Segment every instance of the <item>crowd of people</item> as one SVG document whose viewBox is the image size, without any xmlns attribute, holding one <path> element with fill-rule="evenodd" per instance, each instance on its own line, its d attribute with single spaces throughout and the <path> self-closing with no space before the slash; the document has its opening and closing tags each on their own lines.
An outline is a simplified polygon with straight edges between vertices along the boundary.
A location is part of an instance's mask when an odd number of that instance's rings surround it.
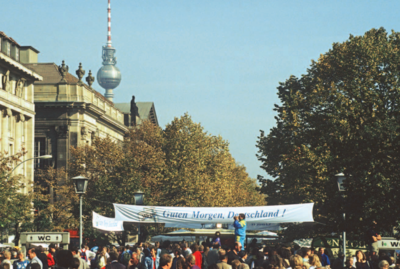
<svg viewBox="0 0 400 269">
<path fill-rule="evenodd" d="M 59 268 L 94 269 L 387 269 L 391 268 L 400 269 L 400 259 L 394 263 L 394 259 L 383 252 L 378 256 L 376 252 L 367 252 L 357 251 L 354 256 L 347 257 L 345 266 L 343 266 L 343 255 L 339 254 L 336 259 L 332 259 L 325 253 L 324 248 L 319 248 L 317 252 L 311 248 L 305 248 L 295 249 L 283 246 L 277 246 L 273 248 L 258 246 L 255 240 L 243 249 L 240 242 L 235 242 L 233 247 L 221 246 L 221 241 L 217 233 L 213 241 L 200 244 L 194 244 L 190 245 L 186 242 L 172 244 L 165 240 L 161 246 L 158 242 L 154 244 L 147 242 L 119 248 L 113 247 L 99 247 L 93 252 L 86 245 L 79 249 L 71 245 L 70 250 L 59 249 L 52 243 L 48 249 L 41 247 L 32 247 L 28 249 L 26 255 L 17 248 L 3 251 L 0 256 L 1 263 L 0 269 L 55 269 Z"/>
</svg>

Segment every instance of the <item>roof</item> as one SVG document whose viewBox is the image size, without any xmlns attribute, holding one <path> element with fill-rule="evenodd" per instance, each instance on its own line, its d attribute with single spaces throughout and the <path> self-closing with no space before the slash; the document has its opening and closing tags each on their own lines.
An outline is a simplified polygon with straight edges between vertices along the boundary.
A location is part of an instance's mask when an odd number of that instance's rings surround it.
<svg viewBox="0 0 400 269">
<path fill-rule="evenodd" d="M 158 126 L 158 121 L 155 109 L 154 103 L 152 102 L 136 102 L 136 104 L 138 108 L 139 119 L 143 121 L 144 120 L 149 120 L 153 122 L 154 124 Z M 130 114 L 131 112 L 131 104 L 129 103 L 114 103 L 115 107 L 125 114 Z"/>
<path fill-rule="evenodd" d="M 27 67 L 33 70 L 42 76 L 43 76 L 43 80 L 39 82 L 34 83 L 38 85 L 51 84 L 59 84 L 62 79 L 61 73 L 59 71 L 59 67 L 54 63 L 31 63 L 27 64 L 23 64 Z M 113 105 L 115 104 L 107 99 L 101 94 L 95 90 L 84 83 L 83 82 L 84 87 L 90 91 L 94 92 L 96 96 L 103 101 Z M 79 79 L 68 72 L 67 72 L 65 78 L 68 84 L 78 84 Z"/>
<path fill-rule="evenodd" d="M 20 48 L 21 50 L 25 50 L 30 49 L 37 53 L 40 53 L 37 49 L 31 46 L 21 46 Z"/>
<path fill-rule="evenodd" d="M 14 67 L 28 75 L 34 78 L 34 80 L 39 81 L 37 80 L 42 80 L 43 78 L 40 74 L 36 73 L 36 71 L 30 68 L 25 66 L 19 62 L 16 61 L 10 57 L 1 52 L 0 53 L 0 62 L 4 62 Z"/>
<path fill-rule="evenodd" d="M 6 35 L 4 32 L 0 31 L 0 36 L 5 38 L 9 40 L 12 44 L 17 45 L 19 47 L 21 46 L 12 38 Z"/>
</svg>

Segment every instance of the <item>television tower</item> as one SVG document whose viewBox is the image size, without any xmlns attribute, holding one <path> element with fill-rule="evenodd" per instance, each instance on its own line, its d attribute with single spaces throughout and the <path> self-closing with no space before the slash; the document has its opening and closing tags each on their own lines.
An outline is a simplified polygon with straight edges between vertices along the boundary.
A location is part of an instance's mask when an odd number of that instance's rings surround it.
<svg viewBox="0 0 400 269">
<path fill-rule="evenodd" d="M 121 80 L 121 73 L 117 67 L 115 66 L 117 62 L 115 55 L 116 49 L 112 47 L 111 36 L 111 13 L 110 0 L 108 0 L 108 28 L 107 41 L 106 46 L 103 46 L 102 51 L 102 60 L 103 58 L 102 66 L 99 70 L 97 74 L 97 80 L 100 86 L 106 90 L 105 97 L 112 102 L 114 94 L 113 95 L 113 90 L 120 84 Z"/>
</svg>

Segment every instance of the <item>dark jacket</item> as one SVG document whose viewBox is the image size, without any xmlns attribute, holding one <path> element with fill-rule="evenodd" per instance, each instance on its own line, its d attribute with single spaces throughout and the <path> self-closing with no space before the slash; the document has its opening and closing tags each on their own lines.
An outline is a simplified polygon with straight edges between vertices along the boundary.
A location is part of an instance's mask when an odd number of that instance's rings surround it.
<svg viewBox="0 0 400 269">
<path fill-rule="evenodd" d="M 126 269 L 126 266 L 116 261 L 114 261 L 109 264 L 107 264 L 105 268 L 108 269 Z"/>
<path fill-rule="evenodd" d="M 41 269 L 48 269 L 48 264 L 47 257 L 45 253 L 41 252 L 42 253 L 38 253 L 37 256 L 39 258 L 43 265 L 43 268 Z"/>
</svg>

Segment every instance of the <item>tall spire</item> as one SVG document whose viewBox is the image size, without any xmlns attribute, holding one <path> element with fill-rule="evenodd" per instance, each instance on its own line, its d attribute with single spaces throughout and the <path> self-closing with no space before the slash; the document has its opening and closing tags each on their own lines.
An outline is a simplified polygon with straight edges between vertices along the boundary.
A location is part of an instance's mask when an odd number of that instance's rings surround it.
<svg viewBox="0 0 400 269">
<path fill-rule="evenodd" d="M 112 47 L 111 34 L 111 13 L 110 0 L 108 0 L 108 28 L 107 43 L 107 47 Z"/>
<path fill-rule="evenodd" d="M 113 90 L 120 84 L 121 80 L 121 74 L 118 68 L 115 66 L 117 62 L 115 55 L 116 49 L 112 47 L 111 36 L 111 13 L 110 0 L 108 0 L 108 28 L 107 41 L 106 46 L 103 46 L 102 51 L 103 66 L 99 70 L 97 74 L 97 80 L 100 86 L 106 90 L 105 96 L 108 100 L 113 101 Z"/>
</svg>

